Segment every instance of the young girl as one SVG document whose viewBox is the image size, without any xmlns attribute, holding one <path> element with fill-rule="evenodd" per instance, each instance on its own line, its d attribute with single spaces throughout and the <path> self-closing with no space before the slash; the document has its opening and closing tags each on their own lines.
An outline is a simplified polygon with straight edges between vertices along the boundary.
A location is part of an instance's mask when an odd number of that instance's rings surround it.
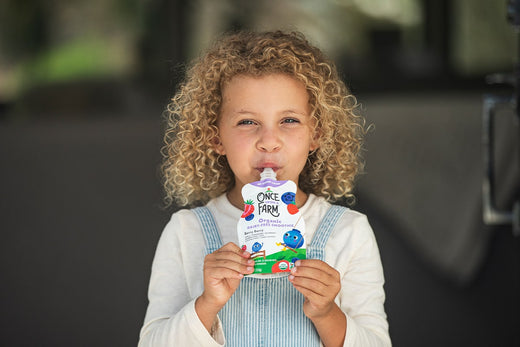
<svg viewBox="0 0 520 347">
<path fill-rule="evenodd" d="M 318 49 L 310 45 L 301 34 L 276 32 L 243 33 L 225 36 L 191 67 L 184 83 L 168 107 L 169 118 L 165 138 L 163 171 L 168 203 L 201 208 L 183 209 L 173 214 L 160 239 L 153 264 L 149 290 L 149 305 L 140 336 L 140 346 L 389 346 L 390 342 L 384 306 L 383 271 L 374 235 L 364 215 L 330 203 L 340 198 L 351 198 L 353 181 L 361 166 L 359 154 L 364 130 L 362 119 L 353 112 L 357 103 L 340 79 L 334 66 Z M 236 227 L 245 205 L 240 191 L 245 184 L 259 180 L 261 171 L 269 167 L 276 172 L 278 180 L 293 180 L 298 186 L 295 202 L 305 218 L 309 259 L 297 261 L 290 274 L 253 274 L 254 262 L 249 253 L 239 248 Z"/>
</svg>

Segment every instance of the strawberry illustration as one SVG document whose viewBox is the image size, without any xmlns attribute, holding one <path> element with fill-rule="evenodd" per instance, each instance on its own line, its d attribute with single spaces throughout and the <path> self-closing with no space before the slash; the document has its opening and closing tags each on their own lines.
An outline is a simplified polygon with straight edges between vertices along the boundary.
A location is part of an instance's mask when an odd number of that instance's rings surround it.
<svg viewBox="0 0 520 347">
<path fill-rule="evenodd" d="M 288 212 L 292 215 L 293 215 L 299 212 L 299 210 L 295 203 L 291 203 L 287 205 Z"/>
<path fill-rule="evenodd" d="M 293 215 L 299 212 L 299 210 L 297 206 L 296 205 L 295 200 L 296 194 L 293 192 L 286 192 L 281 196 L 281 200 L 286 204 L 287 204 L 287 209 L 290 214 Z"/>
<path fill-rule="evenodd" d="M 254 218 L 254 213 L 253 215 L 254 209 L 253 201 L 252 200 L 248 200 L 244 202 L 244 211 L 241 217 L 241 218 L 245 218 L 245 220 L 249 221 Z"/>
</svg>

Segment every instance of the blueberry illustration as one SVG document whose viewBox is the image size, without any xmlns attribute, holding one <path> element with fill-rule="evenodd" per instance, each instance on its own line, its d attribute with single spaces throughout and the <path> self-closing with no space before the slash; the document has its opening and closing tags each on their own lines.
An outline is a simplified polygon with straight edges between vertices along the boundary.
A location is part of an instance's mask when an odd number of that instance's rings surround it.
<svg viewBox="0 0 520 347">
<path fill-rule="evenodd" d="M 245 218 L 246 221 L 250 221 L 254 218 L 254 214 L 251 214 L 246 217 Z"/>
<path fill-rule="evenodd" d="M 252 247 L 252 251 L 255 252 L 259 252 L 263 245 L 263 242 L 261 245 L 259 242 L 255 242 Z"/>
<path fill-rule="evenodd" d="M 291 192 L 286 192 L 281 196 L 281 200 L 286 204 L 288 205 L 289 204 L 294 203 L 295 199 L 295 193 Z"/>
<path fill-rule="evenodd" d="M 300 231 L 296 229 L 292 229 L 292 230 L 285 233 L 283 237 L 284 244 L 293 249 L 299 248 L 303 245 L 304 239 Z"/>
</svg>

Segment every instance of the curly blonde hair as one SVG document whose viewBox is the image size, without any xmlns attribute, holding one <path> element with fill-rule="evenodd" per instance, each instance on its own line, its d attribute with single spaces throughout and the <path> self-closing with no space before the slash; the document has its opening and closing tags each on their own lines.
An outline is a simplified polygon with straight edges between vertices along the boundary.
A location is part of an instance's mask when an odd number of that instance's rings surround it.
<svg viewBox="0 0 520 347">
<path fill-rule="evenodd" d="M 201 205 L 231 189 L 234 184 L 234 176 L 224 156 L 218 154 L 214 148 L 214 141 L 218 136 L 217 122 L 222 98 L 221 92 L 224 85 L 237 75 L 260 76 L 269 74 L 284 73 L 304 83 L 308 93 L 312 116 L 315 120 L 315 129 L 319 135 L 319 147 L 311 153 L 299 178 L 299 187 L 302 191 L 324 197 L 332 202 L 342 198 L 353 198 L 352 192 L 354 179 L 363 166 L 360 154 L 364 132 L 364 119 L 356 114 L 357 102 L 340 78 L 334 64 L 326 58 L 320 50 L 309 43 L 301 33 L 276 32 L 242 32 L 230 34 L 223 37 L 188 69 L 185 80 L 166 108 L 167 126 L 164 139 L 162 172 L 164 188 L 166 192 L 165 201 L 167 205 L 190 206 Z"/>
</svg>

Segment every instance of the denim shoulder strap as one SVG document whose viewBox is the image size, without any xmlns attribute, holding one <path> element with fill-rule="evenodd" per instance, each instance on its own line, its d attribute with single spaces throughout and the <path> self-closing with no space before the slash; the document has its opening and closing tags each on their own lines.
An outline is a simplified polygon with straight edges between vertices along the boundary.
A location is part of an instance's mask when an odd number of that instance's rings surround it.
<svg viewBox="0 0 520 347">
<path fill-rule="evenodd" d="M 307 257 L 310 259 L 314 259 L 325 260 L 325 247 L 330 235 L 336 224 L 339 219 L 347 209 L 345 207 L 337 205 L 332 205 L 326 213 L 320 224 L 317 229 L 307 250 Z"/>
<path fill-rule="evenodd" d="M 218 229 L 217 225 L 211 212 L 207 207 L 203 206 L 192 209 L 192 210 L 198 219 L 201 226 L 203 235 L 205 240 L 205 253 L 206 255 L 213 252 L 222 247 L 222 243 Z"/>
</svg>

